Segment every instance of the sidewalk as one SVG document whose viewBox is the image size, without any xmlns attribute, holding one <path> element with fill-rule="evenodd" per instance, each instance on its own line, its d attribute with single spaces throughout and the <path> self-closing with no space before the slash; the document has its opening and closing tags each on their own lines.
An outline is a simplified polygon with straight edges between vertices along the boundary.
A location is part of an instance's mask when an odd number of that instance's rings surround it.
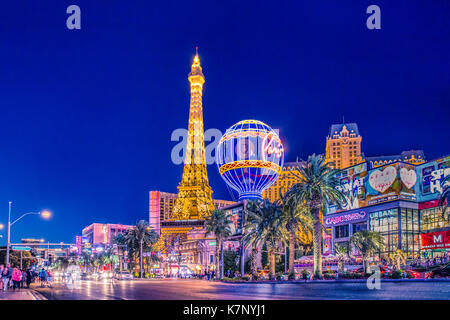
<svg viewBox="0 0 450 320">
<path fill-rule="evenodd" d="M 0 300 L 46 300 L 42 295 L 34 291 L 35 290 L 27 289 L 24 288 L 19 290 L 14 291 L 10 289 L 6 291 L 1 290 L 0 293 Z"/>
</svg>

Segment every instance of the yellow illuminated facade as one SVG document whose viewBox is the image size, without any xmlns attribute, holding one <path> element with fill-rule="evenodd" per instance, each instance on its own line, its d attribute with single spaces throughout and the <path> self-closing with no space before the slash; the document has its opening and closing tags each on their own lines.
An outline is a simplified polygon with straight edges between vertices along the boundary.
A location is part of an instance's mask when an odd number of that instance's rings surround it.
<svg viewBox="0 0 450 320">
<path fill-rule="evenodd" d="M 283 196 L 290 187 L 299 182 L 299 165 L 301 165 L 301 162 L 289 162 L 285 163 L 280 173 L 278 179 L 274 183 L 274 184 L 262 192 L 262 198 L 267 199 L 272 202 L 274 202 L 280 199 L 280 192 Z"/>
<path fill-rule="evenodd" d="M 361 144 L 362 138 L 359 133 L 358 127 L 356 123 L 348 123 L 344 124 L 335 124 L 331 126 L 329 135 L 326 142 L 326 162 L 331 163 L 334 168 L 341 169 L 352 166 L 363 162 L 363 155 L 361 149 Z"/>
</svg>

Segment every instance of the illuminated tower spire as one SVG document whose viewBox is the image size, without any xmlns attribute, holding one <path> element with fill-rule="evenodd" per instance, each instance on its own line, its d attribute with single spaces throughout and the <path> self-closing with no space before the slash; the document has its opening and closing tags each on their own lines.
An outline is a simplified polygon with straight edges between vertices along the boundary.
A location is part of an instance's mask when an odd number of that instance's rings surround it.
<svg viewBox="0 0 450 320">
<path fill-rule="evenodd" d="M 194 58 L 188 78 L 190 85 L 190 90 L 191 96 L 188 129 L 188 134 L 182 179 L 178 187 L 178 197 L 174 208 L 173 219 L 202 219 L 209 214 L 214 208 L 211 195 L 212 191 L 209 185 L 206 166 L 204 138 L 203 115 L 202 97 L 203 87 L 205 80 L 202 70 L 199 57 L 197 52 Z"/>
</svg>

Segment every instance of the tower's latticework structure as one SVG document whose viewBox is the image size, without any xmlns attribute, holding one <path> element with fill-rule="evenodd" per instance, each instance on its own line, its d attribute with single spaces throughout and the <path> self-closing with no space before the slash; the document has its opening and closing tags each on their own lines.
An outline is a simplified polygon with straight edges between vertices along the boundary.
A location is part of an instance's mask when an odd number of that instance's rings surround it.
<svg viewBox="0 0 450 320">
<path fill-rule="evenodd" d="M 161 236 L 155 247 L 159 252 L 168 252 L 175 242 L 183 241 L 187 239 L 187 235 L 192 229 L 203 229 L 203 219 L 209 215 L 214 208 L 212 197 L 212 191 L 209 185 L 206 166 L 204 138 L 203 115 L 202 96 L 205 80 L 198 55 L 196 54 L 188 77 L 191 93 L 188 132 L 184 168 L 181 181 L 178 187 L 178 193 L 171 218 L 161 222 Z"/>
<path fill-rule="evenodd" d="M 174 209 L 172 219 L 178 220 L 191 219 L 202 219 L 209 215 L 214 208 L 212 198 L 212 191 L 209 185 L 206 166 L 204 138 L 203 115 L 202 97 L 203 87 L 205 80 L 198 55 L 196 53 L 188 78 L 190 85 L 190 94 L 191 92 L 188 132 L 187 142 L 182 179 L 178 187 L 178 195 Z"/>
</svg>

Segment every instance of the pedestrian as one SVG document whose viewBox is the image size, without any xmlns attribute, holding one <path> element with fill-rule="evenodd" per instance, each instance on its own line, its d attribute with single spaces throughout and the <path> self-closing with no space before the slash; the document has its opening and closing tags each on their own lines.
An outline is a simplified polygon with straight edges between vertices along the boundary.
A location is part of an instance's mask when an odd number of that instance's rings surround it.
<svg viewBox="0 0 450 320">
<path fill-rule="evenodd" d="M 13 290 L 15 291 L 16 287 L 19 291 L 20 289 L 20 283 L 22 275 L 21 271 L 17 268 L 14 268 L 13 270 L 11 279 L 13 283 Z"/>
<path fill-rule="evenodd" d="M 3 271 L 2 275 L 3 289 L 5 291 L 9 288 L 13 271 L 10 265 L 11 264 L 7 264 L 7 266 Z"/>
<path fill-rule="evenodd" d="M 10 267 L 9 263 L 3 270 L 1 275 L 2 279 L 3 287 L 3 291 L 6 291 L 8 289 L 9 277 L 9 265 Z"/>
<path fill-rule="evenodd" d="M 26 282 L 27 288 L 30 288 L 30 284 L 32 281 L 33 276 L 31 270 L 29 269 L 27 269 L 26 274 Z"/>
<path fill-rule="evenodd" d="M 20 286 L 22 289 L 24 286 L 24 282 L 26 281 L 27 275 L 25 269 L 21 271 L 21 276 L 22 274 Z"/>
<path fill-rule="evenodd" d="M 48 287 L 52 287 L 52 272 L 51 274 L 50 269 L 47 273 L 47 285 Z"/>
<path fill-rule="evenodd" d="M 3 264 L 1 264 L 0 267 L 0 290 L 4 289 L 3 288 L 3 281 L 1 281 L 1 277 L 4 269 L 5 268 Z"/>
<path fill-rule="evenodd" d="M 42 268 L 39 274 L 40 284 L 41 282 L 41 288 L 43 288 L 45 283 L 46 283 L 47 279 L 47 274 L 44 268 Z"/>
</svg>

